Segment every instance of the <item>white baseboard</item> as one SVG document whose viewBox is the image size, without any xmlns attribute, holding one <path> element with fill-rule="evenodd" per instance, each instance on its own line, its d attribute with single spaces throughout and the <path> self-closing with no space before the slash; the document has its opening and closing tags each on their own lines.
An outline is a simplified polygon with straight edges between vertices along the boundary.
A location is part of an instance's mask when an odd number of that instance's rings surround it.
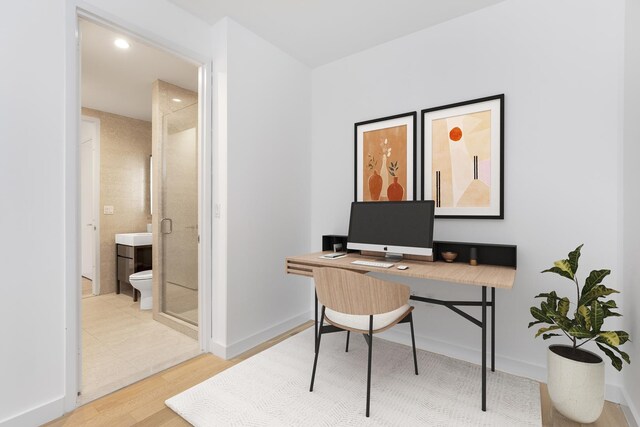
<svg viewBox="0 0 640 427">
<path fill-rule="evenodd" d="M 605 384 L 605 400 L 615 403 L 621 403 L 623 399 L 623 394 L 622 387 L 617 385 L 611 384 Z"/>
<path fill-rule="evenodd" d="M 0 421 L 0 426 L 5 427 L 31 427 L 44 424 L 45 423 L 60 417 L 64 414 L 64 396 L 57 399 L 11 417 Z"/>
<path fill-rule="evenodd" d="M 481 351 L 477 349 L 440 341 L 429 338 L 416 335 L 416 347 L 428 351 L 479 365 L 481 362 Z M 547 382 L 547 372 L 545 366 L 537 365 L 506 357 L 496 354 L 495 359 L 496 370 L 514 375 L 531 379 L 536 381 L 543 382 Z M 411 345 L 411 340 L 409 331 L 402 331 L 401 328 L 394 328 L 380 334 L 380 338 L 406 345 Z M 605 399 L 615 403 L 620 403 L 623 398 L 623 392 L 620 386 L 612 384 L 605 384 Z M 490 356 L 488 356 L 486 365 L 490 367 Z"/>
<path fill-rule="evenodd" d="M 226 348 L 227 347 L 222 344 L 216 342 L 210 341 L 209 352 L 218 357 L 223 358 L 221 359 L 226 359 Z"/>
<path fill-rule="evenodd" d="M 212 352 L 218 356 L 225 359 L 229 359 L 241 354 L 266 341 L 290 330 L 308 321 L 311 316 L 312 312 L 305 312 L 300 314 L 248 337 L 235 342 L 227 346 L 222 345 L 218 343 L 212 343 Z"/>
<path fill-rule="evenodd" d="M 630 427 L 639 427 L 640 421 L 640 412 L 638 412 L 639 409 L 628 395 L 625 389 L 623 387 L 622 392 L 622 400 L 620 403 L 623 412 L 625 416 Z"/>
</svg>

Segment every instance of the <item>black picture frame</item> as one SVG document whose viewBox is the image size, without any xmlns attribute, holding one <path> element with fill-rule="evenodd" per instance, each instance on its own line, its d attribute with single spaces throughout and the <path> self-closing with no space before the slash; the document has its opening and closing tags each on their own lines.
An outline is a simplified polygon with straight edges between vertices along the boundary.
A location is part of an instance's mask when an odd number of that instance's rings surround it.
<svg viewBox="0 0 640 427">
<path fill-rule="evenodd" d="M 421 110 L 421 198 L 436 200 L 435 218 L 489 219 L 504 219 L 504 94 L 490 96 Z M 455 190 L 452 178 L 454 174 L 459 178 Z M 466 136 L 462 144 L 456 147 L 452 146 Z M 441 206 L 444 204 L 451 205 L 455 199 L 459 206 Z M 462 192 L 461 183 L 470 183 Z M 434 143 L 440 151 L 434 156 Z M 473 206 L 474 201 L 480 199 L 479 206 Z M 440 166 L 445 170 L 433 170 Z M 474 156 L 472 150 L 478 150 Z"/>
<path fill-rule="evenodd" d="M 404 192 L 401 200 L 417 200 L 417 192 L 416 188 L 417 180 L 416 164 L 417 132 L 417 112 L 410 112 L 354 123 L 354 201 L 374 201 L 397 200 L 397 191 L 392 191 L 391 199 L 384 193 L 394 184 L 400 184 L 403 188 Z M 382 187 L 386 184 L 387 188 L 380 188 L 379 197 L 375 198 L 375 191 L 369 191 L 368 196 L 365 191 L 371 188 L 365 187 L 365 169 L 372 171 L 385 170 L 386 175 L 378 174 L 382 180 Z M 374 148 L 376 144 L 381 144 L 380 152 L 373 153 L 368 148 Z M 404 181 L 400 179 L 400 171 L 404 168 Z M 399 175 L 394 177 L 394 171 L 388 168 L 396 166 L 395 173 Z M 382 149 L 386 145 L 390 146 L 382 154 Z M 367 162 L 365 166 L 365 156 L 369 156 Z M 392 141 L 387 141 L 390 136 Z M 402 127 L 406 127 L 403 132 Z M 374 157 L 373 162 L 370 157 Z"/>
</svg>

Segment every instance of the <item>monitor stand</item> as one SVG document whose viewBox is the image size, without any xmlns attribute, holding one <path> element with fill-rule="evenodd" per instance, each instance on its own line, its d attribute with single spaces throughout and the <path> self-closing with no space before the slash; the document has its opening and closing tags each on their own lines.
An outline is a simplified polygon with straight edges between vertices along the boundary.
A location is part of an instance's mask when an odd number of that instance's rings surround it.
<svg viewBox="0 0 640 427">
<path fill-rule="evenodd" d="M 398 253 L 386 252 L 385 255 L 385 261 L 394 262 L 398 262 L 403 260 L 403 255 L 402 253 Z"/>
</svg>

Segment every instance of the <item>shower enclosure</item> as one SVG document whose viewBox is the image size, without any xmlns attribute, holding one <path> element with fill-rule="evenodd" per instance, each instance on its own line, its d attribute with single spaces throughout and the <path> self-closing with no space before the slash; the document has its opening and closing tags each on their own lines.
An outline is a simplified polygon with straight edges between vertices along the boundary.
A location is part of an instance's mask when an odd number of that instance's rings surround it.
<svg viewBox="0 0 640 427">
<path fill-rule="evenodd" d="M 197 141 L 198 115 L 197 93 L 157 80 L 154 84 L 153 147 L 154 192 L 157 196 L 153 208 L 154 254 L 154 297 L 158 303 L 154 305 L 154 319 L 166 324 L 197 339 L 198 313 L 198 147 Z"/>
</svg>

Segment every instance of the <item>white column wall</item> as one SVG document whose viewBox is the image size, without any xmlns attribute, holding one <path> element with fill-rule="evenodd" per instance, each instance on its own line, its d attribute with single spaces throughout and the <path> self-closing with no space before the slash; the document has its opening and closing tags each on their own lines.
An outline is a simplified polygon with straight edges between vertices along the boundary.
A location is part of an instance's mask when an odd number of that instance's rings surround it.
<svg viewBox="0 0 640 427">
<path fill-rule="evenodd" d="M 213 45 L 212 94 L 212 133 L 213 155 L 213 234 L 213 262 L 212 317 L 212 345 L 210 349 L 216 355 L 224 357 L 226 353 L 227 333 L 227 223 L 227 201 L 228 163 L 227 148 L 228 144 L 227 133 L 228 100 L 227 85 L 227 43 L 228 21 L 225 17 L 212 27 Z"/>
<path fill-rule="evenodd" d="M 227 125 L 227 205 L 222 211 L 226 213 L 227 237 L 227 336 L 225 356 L 231 357 L 310 319 L 308 299 L 311 284 L 303 278 L 285 275 L 284 258 L 288 255 L 307 252 L 309 248 L 310 208 L 310 147 L 311 73 L 309 68 L 230 19 L 227 19 L 228 120 Z"/>
<path fill-rule="evenodd" d="M 631 365 L 625 365 L 623 369 L 624 375 L 625 402 L 622 407 L 628 419 L 635 419 L 630 422 L 631 427 L 637 427 L 640 423 L 640 311 L 637 306 L 640 301 L 640 233 L 640 192 L 638 188 L 640 181 L 640 168 L 637 163 L 640 158 L 640 129 L 637 124 L 640 113 L 640 44 L 640 3 L 635 0 L 626 0 L 624 92 L 624 132 L 623 159 L 623 203 L 622 222 L 623 250 L 624 308 L 625 330 L 630 334 L 632 341 L 622 347 L 631 357 Z"/>
<path fill-rule="evenodd" d="M 623 2 L 510 0 L 378 46 L 313 70 L 311 240 L 315 243 L 321 234 L 347 233 L 349 204 L 353 199 L 353 124 L 357 122 L 501 93 L 505 93 L 505 220 L 436 219 L 435 234 L 437 240 L 518 244 L 518 273 L 513 291 L 497 291 L 497 368 L 545 381 L 546 349 L 549 343 L 533 337 L 536 331 L 527 329 L 535 294 L 555 289 L 561 294 L 574 295 L 569 281 L 539 273 L 583 242 L 580 277 L 584 278 L 592 268 L 611 268 L 613 272 L 608 284 L 621 289 L 621 261 L 617 223 L 619 208 L 619 152 L 622 136 L 619 127 L 621 113 L 624 11 Z M 479 363 L 480 359 L 480 335 L 477 327 L 443 307 L 416 306 L 416 333 L 423 348 Z M 478 299 L 480 288 L 410 282 L 417 294 L 448 299 Z M 608 398 L 619 399 L 622 378 L 614 369 L 607 368 Z M 611 319 L 607 326 L 617 330 L 622 325 L 618 319 Z M 392 337 L 406 341 L 408 335 L 397 331 Z"/>
</svg>

